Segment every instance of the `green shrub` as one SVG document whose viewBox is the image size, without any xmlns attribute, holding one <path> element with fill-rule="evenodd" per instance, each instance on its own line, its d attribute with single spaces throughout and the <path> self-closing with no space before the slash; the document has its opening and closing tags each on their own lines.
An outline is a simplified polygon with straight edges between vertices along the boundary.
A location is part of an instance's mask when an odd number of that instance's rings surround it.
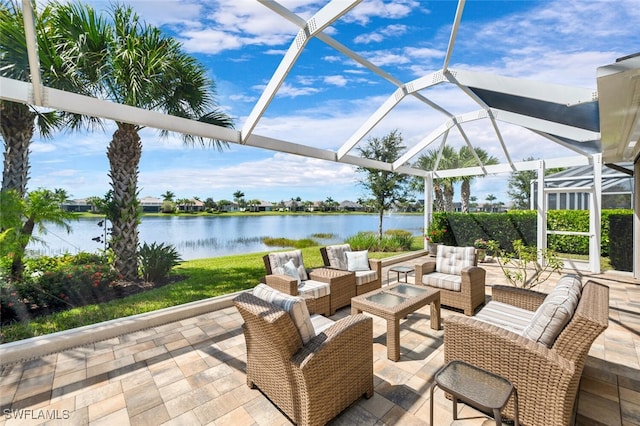
<svg viewBox="0 0 640 426">
<path fill-rule="evenodd" d="M 312 239 L 307 238 L 298 240 L 284 238 L 262 237 L 261 242 L 268 246 L 273 247 L 292 247 L 300 249 L 310 247 L 316 246 L 319 244 Z"/>
<path fill-rule="evenodd" d="M 158 282 L 164 280 L 169 274 L 173 267 L 178 265 L 181 261 L 180 255 L 172 245 L 164 245 L 164 243 L 156 244 L 155 242 L 149 245 L 145 242 L 139 250 L 138 255 L 140 262 L 140 270 L 143 280 L 151 282 Z"/>
</svg>

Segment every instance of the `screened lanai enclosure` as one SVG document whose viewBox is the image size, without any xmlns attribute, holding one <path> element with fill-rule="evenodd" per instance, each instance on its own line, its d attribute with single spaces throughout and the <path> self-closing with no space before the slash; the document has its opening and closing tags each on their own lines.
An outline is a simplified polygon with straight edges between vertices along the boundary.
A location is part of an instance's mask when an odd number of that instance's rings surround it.
<svg viewBox="0 0 640 426">
<path fill-rule="evenodd" d="M 599 273 L 600 215 L 602 195 L 610 188 L 602 166 L 625 164 L 634 212 L 634 277 L 640 273 L 640 201 L 638 195 L 640 168 L 640 56 L 634 53 L 594 69 L 592 89 L 500 75 L 488 71 L 455 66 L 464 59 L 455 55 L 457 43 L 470 43 L 478 35 L 471 31 L 460 32 L 465 25 L 465 9 L 481 6 L 483 2 L 469 5 L 460 0 L 452 14 L 439 66 L 429 69 L 420 64 L 406 64 L 423 70 L 417 79 L 393 73 L 350 45 L 350 40 L 342 40 L 336 27 L 354 22 L 352 15 L 373 3 L 359 0 L 336 0 L 324 2 L 312 13 L 298 14 L 279 1 L 256 0 L 256 4 L 278 17 L 278 22 L 291 28 L 291 41 L 286 51 L 280 53 L 279 63 L 272 71 L 250 113 L 235 130 L 115 103 L 110 100 L 83 96 L 48 86 L 41 78 L 38 50 L 35 40 L 32 2 L 26 0 L 22 3 L 31 77 L 26 81 L 0 77 L 0 96 L 1 100 L 78 113 L 175 132 L 344 164 L 374 168 L 422 177 L 425 181 L 425 225 L 430 221 L 433 202 L 433 178 L 484 176 L 527 170 L 538 171 L 538 184 L 546 190 L 537 192 L 535 205 L 538 210 L 538 243 L 541 248 L 546 246 L 546 211 L 549 206 L 548 193 L 570 192 L 573 185 L 559 189 L 545 181 L 544 171 L 549 168 L 579 167 L 590 179 L 581 181 L 579 192 L 588 194 L 582 203 L 590 208 L 590 257 L 588 269 Z M 279 100 L 279 92 L 311 55 L 327 55 L 327 48 L 337 61 L 350 63 L 349 70 L 333 72 L 361 72 L 388 89 L 366 120 L 354 124 L 350 136 L 335 142 L 330 150 L 302 132 L 299 140 L 284 140 L 277 132 L 261 133 L 261 120 L 270 114 L 270 106 Z M 414 127 L 420 136 L 407 142 L 407 150 L 395 161 L 387 163 L 363 158 L 357 150 L 373 132 L 391 121 Z M 432 170 L 421 170 L 414 165 L 418 156 L 430 150 L 441 151 L 447 146 L 483 148 L 499 159 L 499 164 L 486 165 L 476 156 L 476 165 L 464 168 L 448 169 L 437 160 Z M 524 161 L 514 144 L 524 138 L 539 147 L 537 160 Z M 422 106 L 423 118 L 409 122 L 403 115 L 407 104 Z"/>
</svg>

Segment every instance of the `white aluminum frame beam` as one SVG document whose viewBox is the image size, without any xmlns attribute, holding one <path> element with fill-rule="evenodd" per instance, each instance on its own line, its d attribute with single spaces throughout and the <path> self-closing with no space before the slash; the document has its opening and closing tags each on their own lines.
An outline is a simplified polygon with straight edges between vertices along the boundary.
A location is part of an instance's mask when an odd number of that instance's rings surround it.
<svg viewBox="0 0 640 426">
<path fill-rule="evenodd" d="M 465 4 L 465 0 L 459 0 L 450 37 L 445 58 L 443 67 L 443 71 L 446 72 L 453 52 L 454 47 L 458 29 L 461 21 L 464 9 Z"/>
<path fill-rule="evenodd" d="M 242 142 L 246 141 L 253 131 L 258 122 L 275 96 L 295 63 L 311 38 L 320 33 L 326 28 L 345 14 L 363 0 L 333 0 L 317 12 L 306 23 L 304 28 L 300 29 L 297 35 L 290 46 L 247 119 L 241 131 Z M 271 3 L 265 0 L 259 0 L 264 3 Z"/>
</svg>

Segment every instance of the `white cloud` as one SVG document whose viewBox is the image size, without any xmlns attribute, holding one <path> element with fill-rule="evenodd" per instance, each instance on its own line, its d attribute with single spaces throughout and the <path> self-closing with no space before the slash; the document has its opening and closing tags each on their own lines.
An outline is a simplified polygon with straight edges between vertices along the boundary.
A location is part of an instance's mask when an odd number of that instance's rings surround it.
<svg viewBox="0 0 640 426">
<path fill-rule="evenodd" d="M 379 29 L 375 32 L 365 34 L 361 34 L 354 38 L 354 42 L 358 44 L 366 44 L 374 42 L 380 42 L 390 37 L 397 37 L 406 33 L 407 31 L 407 26 L 400 24 L 392 24 L 385 27 Z"/>
<path fill-rule="evenodd" d="M 334 75 L 330 76 L 325 76 L 323 79 L 324 83 L 330 85 L 341 87 L 343 87 L 347 85 L 347 79 L 341 75 Z"/>
</svg>

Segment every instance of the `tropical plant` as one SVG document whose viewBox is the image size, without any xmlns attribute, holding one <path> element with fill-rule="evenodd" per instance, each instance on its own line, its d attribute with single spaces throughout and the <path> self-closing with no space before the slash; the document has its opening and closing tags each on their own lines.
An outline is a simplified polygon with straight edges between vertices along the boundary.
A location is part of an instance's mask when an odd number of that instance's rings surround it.
<svg viewBox="0 0 640 426">
<path fill-rule="evenodd" d="M 62 227 L 68 232 L 70 231 L 69 221 L 77 218 L 72 213 L 68 212 L 61 207 L 62 203 L 67 199 L 67 193 L 63 190 L 57 189 L 53 191 L 46 189 L 39 189 L 28 193 L 22 205 L 22 213 L 24 220 L 22 227 L 19 234 L 13 257 L 11 269 L 11 278 L 14 282 L 22 280 L 22 275 L 24 268 L 23 259 L 27 245 L 33 239 L 38 239 L 32 235 L 37 228 L 39 234 L 45 234 L 47 231 L 45 224 L 55 224 Z"/>
<path fill-rule="evenodd" d="M 171 245 L 151 243 L 150 245 L 145 242 L 139 250 L 138 255 L 140 262 L 140 270 L 142 278 L 146 281 L 151 282 L 159 282 L 165 279 L 174 267 L 180 264 L 181 260 L 180 256 L 176 249 Z"/>
<path fill-rule="evenodd" d="M 527 246 L 520 240 L 516 240 L 512 242 L 513 248 L 513 252 L 508 252 L 500 247 L 496 241 L 488 241 L 488 249 L 492 251 L 508 282 L 515 287 L 528 288 L 533 288 L 545 281 L 554 273 L 560 274 L 564 264 L 555 251 L 548 249 L 543 249 L 539 250 L 534 246 Z"/>
<path fill-rule="evenodd" d="M 477 166 L 479 165 L 477 159 L 479 159 L 482 165 L 494 165 L 499 163 L 498 159 L 489 155 L 486 151 L 481 148 L 474 148 L 472 152 L 467 145 L 461 147 L 458 153 L 459 161 L 460 162 L 459 167 L 463 168 Z M 471 184 L 476 177 L 477 176 L 464 176 L 460 178 L 461 180 L 461 211 L 465 213 L 469 212 L 471 193 Z"/>
<path fill-rule="evenodd" d="M 511 200 L 513 208 L 521 210 L 525 209 L 530 209 L 531 195 L 531 182 L 537 179 L 537 170 L 524 170 L 522 171 L 512 172 L 508 179 L 508 194 Z M 545 169 L 545 175 L 556 173 L 564 170 L 563 168 Z M 522 161 L 535 161 L 534 157 L 528 157 Z"/>
<path fill-rule="evenodd" d="M 107 23 L 86 4 L 63 4 L 58 25 L 66 46 L 66 63 L 77 64 L 73 71 L 78 75 L 95 77 L 93 95 L 127 105 L 171 114 L 225 127 L 232 127 L 233 123 L 230 117 L 216 108 L 213 95 L 214 83 L 208 76 L 206 69 L 192 57 L 182 51 L 180 43 L 173 38 L 163 35 L 159 29 L 141 21 L 131 7 L 117 4 L 111 5 L 111 18 Z M 144 127 L 135 123 L 116 122 L 116 129 L 107 149 L 113 198 L 118 212 L 112 223 L 111 247 L 114 253 L 116 269 L 128 279 L 136 279 L 138 272 L 138 259 L 137 254 L 139 213 L 137 185 L 142 144 L 139 133 Z M 197 143 L 223 149 L 227 143 L 217 140 L 208 140 L 190 135 L 182 135 L 185 143 Z M 160 136 L 166 136 L 168 132 L 161 131 Z M 93 61 L 82 60 L 89 56 Z"/>
<path fill-rule="evenodd" d="M 384 170 L 362 167 L 358 167 L 357 171 L 364 174 L 364 178 L 360 180 L 360 184 L 373 195 L 373 202 L 378 213 L 379 222 L 378 231 L 378 237 L 381 241 L 383 233 L 383 221 L 384 211 L 390 209 L 396 203 L 403 200 L 407 197 L 409 177 L 406 175 Z M 403 140 L 401 135 L 396 129 L 387 135 L 381 138 L 371 137 L 365 147 L 359 147 L 358 150 L 364 158 L 390 163 L 398 159 L 406 147 L 402 144 Z"/>
</svg>

